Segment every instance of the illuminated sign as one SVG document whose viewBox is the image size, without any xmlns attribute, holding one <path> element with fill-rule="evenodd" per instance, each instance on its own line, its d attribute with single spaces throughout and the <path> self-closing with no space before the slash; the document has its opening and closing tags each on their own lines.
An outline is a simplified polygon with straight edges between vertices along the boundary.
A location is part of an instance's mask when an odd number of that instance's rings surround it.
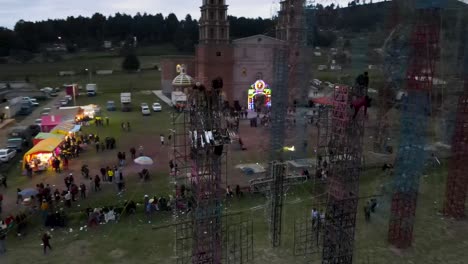
<svg viewBox="0 0 468 264">
<path fill-rule="evenodd" d="M 265 96 L 264 101 L 266 107 L 271 107 L 271 90 L 268 85 L 262 80 L 257 80 L 254 84 L 253 83 L 248 91 L 248 109 L 250 110 L 254 110 L 255 108 L 255 100 L 259 100 L 259 97 Z"/>
</svg>

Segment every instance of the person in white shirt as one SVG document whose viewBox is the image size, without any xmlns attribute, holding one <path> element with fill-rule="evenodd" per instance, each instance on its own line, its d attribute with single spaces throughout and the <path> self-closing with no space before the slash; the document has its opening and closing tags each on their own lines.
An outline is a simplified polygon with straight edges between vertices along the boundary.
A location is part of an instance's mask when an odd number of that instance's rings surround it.
<svg viewBox="0 0 468 264">
<path fill-rule="evenodd" d="M 64 199 L 65 197 L 65 207 L 66 205 L 69 209 L 71 206 L 71 192 L 69 191 L 65 194 Z"/>
</svg>

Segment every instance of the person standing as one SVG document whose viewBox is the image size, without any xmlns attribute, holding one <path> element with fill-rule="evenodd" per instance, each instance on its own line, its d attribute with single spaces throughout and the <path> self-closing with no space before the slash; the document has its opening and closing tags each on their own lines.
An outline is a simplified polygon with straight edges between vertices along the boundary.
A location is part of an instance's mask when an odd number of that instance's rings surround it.
<svg viewBox="0 0 468 264">
<path fill-rule="evenodd" d="M 44 226 L 46 223 L 46 222 L 48 215 L 49 205 L 45 199 L 43 199 L 41 205 L 41 207 L 40 207 L 43 220 Z"/>
<path fill-rule="evenodd" d="M 122 166 L 122 159 L 123 159 L 121 151 L 120 153 L 119 151 L 117 155 L 118 161 L 119 166 Z"/>
<path fill-rule="evenodd" d="M 124 152 L 122 152 L 122 162 L 123 166 L 125 166 L 126 160 L 126 153 Z"/>
<path fill-rule="evenodd" d="M 7 186 L 7 180 L 5 176 L 1 174 L 0 175 L 0 185 L 3 185 L 5 188 L 6 190 Z"/>
<path fill-rule="evenodd" d="M 65 197 L 65 205 L 67 208 L 71 208 L 71 192 L 69 191 L 65 194 L 64 199 Z"/>
<path fill-rule="evenodd" d="M 75 184 L 72 184 L 71 187 L 71 193 L 72 201 L 75 202 L 76 200 L 77 195 L 79 191 L 78 188 L 79 187 Z"/>
<path fill-rule="evenodd" d="M 107 173 L 106 168 L 101 168 L 100 171 L 102 179 L 105 180 L 106 174 Z"/>
<path fill-rule="evenodd" d="M 139 150 L 139 156 L 143 156 L 143 150 L 144 150 L 142 145 L 141 147 L 140 145 Z"/>
<path fill-rule="evenodd" d="M 67 157 L 65 156 L 63 159 L 63 168 L 64 170 L 68 170 L 69 161 Z"/>
<path fill-rule="evenodd" d="M 174 167 L 174 163 L 172 159 L 169 161 L 170 172 L 173 173 Z"/>
<path fill-rule="evenodd" d="M 365 218 L 366 222 L 370 222 L 370 213 L 371 215 L 369 200 L 364 207 Z"/>
<path fill-rule="evenodd" d="M 109 117 L 106 116 L 105 118 L 106 122 L 106 126 L 109 126 Z"/>
<path fill-rule="evenodd" d="M 132 159 L 135 159 L 136 157 L 136 150 L 133 146 L 130 150 L 131 155 Z"/>
<path fill-rule="evenodd" d="M 96 192 L 101 190 L 100 184 L 101 180 L 98 175 L 95 175 L 94 182 L 94 187 Z"/>
<path fill-rule="evenodd" d="M 98 142 L 95 142 L 96 153 L 97 152 L 98 154 L 100 147 L 100 142 L 96 141 Z"/>
<path fill-rule="evenodd" d="M 164 142 L 165 138 L 163 134 L 161 134 L 160 137 L 161 145 L 164 145 Z"/>
<path fill-rule="evenodd" d="M 81 199 L 86 199 L 86 185 L 83 183 L 81 183 L 79 188 L 80 192 L 80 195 Z"/>
<path fill-rule="evenodd" d="M 114 172 L 113 169 L 109 168 L 107 172 L 108 181 L 112 183 L 113 181 Z"/>
<path fill-rule="evenodd" d="M 42 237 L 43 247 L 44 256 L 47 252 L 47 248 L 50 248 L 48 249 L 52 250 L 52 248 L 50 244 L 50 241 L 51 237 L 48 233 L 44 233 Z"/>
<path fill-rule="evenodd" d="M 6 253 L 6 241 L 7 225 L 2 221 L 0 221 L 0 255 L 2 255 Z"/>
<path fill-rule="evenodd" d="M 54 192 L 54 196 L 55 202 L 58 206 L 58 204 L 60 201 L 61 197 L 60 193 L 58 189 L 57 188 Z"/>
<path fill-rule="evenodd" d="M 22 198 L 21 191 L 23 191 L 19 188 L 17 188 L 17 195 L 16 204 L 18 204 L 22 202 L 23 200 L 23 196 Z"/>
</svg>

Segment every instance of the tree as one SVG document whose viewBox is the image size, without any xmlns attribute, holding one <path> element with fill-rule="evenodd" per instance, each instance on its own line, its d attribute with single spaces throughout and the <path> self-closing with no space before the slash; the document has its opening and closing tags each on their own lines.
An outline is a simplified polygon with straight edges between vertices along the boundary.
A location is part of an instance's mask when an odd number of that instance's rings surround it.
<svg viewBox="0 0 468 264">
<path fill-rule="evenodd" d="M 126 56 L 122 64 L 122 68 L 127 71 L 135 71 L 139 69 L 140 67 L 140 63 L 138 57 L 133 53 Z"/>
</svg>

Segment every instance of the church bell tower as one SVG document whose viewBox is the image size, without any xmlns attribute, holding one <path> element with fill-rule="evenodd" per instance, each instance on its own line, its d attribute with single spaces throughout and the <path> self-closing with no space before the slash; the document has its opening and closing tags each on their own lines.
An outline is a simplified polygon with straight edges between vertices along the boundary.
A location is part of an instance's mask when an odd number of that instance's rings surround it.
<svg viewBox="0 0 468 264">
<path fill-rule="evenodd" d="M 230 43 L 229 32 L 229 23 L 227 17 L 228 5 L 226 5 L 226 0 L 203 0 L 201 8 L 201 17 L 199 20 L 199 43 L 196 49 L 196 78 L 198 82 L 204 83 L 206 87 L 211 86 L 211 81 L 219 77 L 223 78 L 223 93 L 227 101 L 232 100 L 232 85 L 234 58 L 233 49 Z"/>
<path fill-rule="evenodd" d="M 225 2 L 225 0 L 203 0 L 203 4 L 200 9 L 201 9 L 201 17 L 199 23 L 199 44 L 229 44 L 229 23 L 227 17 L 227 13 L 228 7 Z"/>
</svg>

